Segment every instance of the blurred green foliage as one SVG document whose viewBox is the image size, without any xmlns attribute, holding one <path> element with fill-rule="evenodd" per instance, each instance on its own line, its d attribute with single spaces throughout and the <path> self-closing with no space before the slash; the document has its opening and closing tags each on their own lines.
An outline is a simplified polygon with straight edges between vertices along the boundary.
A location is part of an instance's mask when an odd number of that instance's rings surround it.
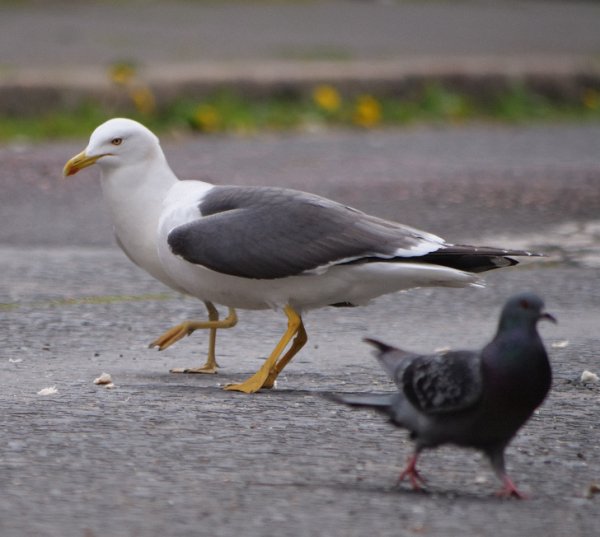
<svg viewBox="0 0 600 537">
<path fill-rule="evenodd" d="M 132 99 L 131 113 L 123 114 L 138 120 L 159 133 L 174 131 L 250 135 L 265 131 L 316 131 L 328 128 L 352 128 L 365 129 L 422 124 L 460 124 L 474 121 L 512 123 L 588 120 L 600 120 L 600 91 L 593 89 L 586 90 L 579 100 L 569 102 L 555 101 L 534 92 L 522 85 L 515 85 L 478 99 L 470 95 L 446 88 L 439 84 L 429 84 L 402 98 L 364 94 L 344 97 L 334 86 L 317 86 L 310 95 L 285 94 L 268 98 L 251 98 L 232 91 L 221 91 L 201 101 L 179 100 L 162 108 L 145 106 L 147 99 Z M 51 111 L 36 118 L 0 117 L 0 140 L 40 140 L 54 138 L 85 137 L 99 124 L 114 115 L 95 103 L 89 103 L 71 111 Z"/>
</svg>

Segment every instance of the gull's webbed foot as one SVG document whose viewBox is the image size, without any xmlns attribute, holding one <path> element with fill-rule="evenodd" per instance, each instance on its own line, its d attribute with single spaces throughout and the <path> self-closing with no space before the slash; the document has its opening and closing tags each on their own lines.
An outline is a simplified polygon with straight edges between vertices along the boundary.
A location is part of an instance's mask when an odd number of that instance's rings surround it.
<svg viewBox="0 0 600 537">
<path fill-rule="evenodd" d="M 226 318 L 219 320 L 218 309 L 210 302 L 205 302 L 209 317 L 209 321 L 187 321 L 173 327 L 168 330 L 150 344 L 150 348 L 156 347 L 160 350 L 164 350 L 176 342 L 192 333 L 198 329 L 209 329 L 208 357 L 204 365 L 200 367 L 184 368 L 174 368 L 169 371 L 173 373 L 200 374 L 216 374 L 218 366 L 215 352 L 216 342 L 216 333 L 218 328 L 231 328 L 237 324 L 237 316 L 234 308 L 229 308 L 228 314 Z"/>
<path fill-rule="evenodd" d="M 208 359 L 204 366 L 200 367 L 182 368 L 174 368 L 170 369 L 170 373 L 185 374 L 217 374 L 219 365 L 215 362 L 211 363 Z"/>
<path fill-rule="evenodd" d="M 234 391 L 239 391 L 245 393 L 254 393 L 264 388 L 267 389 L 273 387 L 273 384 L 267 386 L 266 381 L 268 376 L 268 372 L 265 372 L 261 369 L 243 382 L 234 384 L 229 384 L 224 387 L 225 390 Z"/>
<path fill-rule="evenodd" d="M 288 326 L 286 331 L 270 355 L 262 366 L 256 373 L 246 380 L 240 383 L 226 385 L 225 390 L 236 391 L 240 391 L 246 393 L 253 393 L 263 389 L 268 389 L 272 388 L 278 375 L 285 366 L 302 347 L 306 343 L 307 337 L 301 318 L 297 312 L 289 306 L 285 306 L 284 311 L 288 319 Z M 281 356 L 291 339 L 294 338 L 293 342 L 289 350 L 282 356 Z"/>
<path fill-rule="evenodd" d="M 169 329 L 156 339 L 149 344 L 149 348 L 158 347 L 158 350 L 161 351 L 167 348 L 184 337 L 189 336 L 196 328 L 192 325 L 197 324 L 193 321 L 186 321 Z"/>
</svg>

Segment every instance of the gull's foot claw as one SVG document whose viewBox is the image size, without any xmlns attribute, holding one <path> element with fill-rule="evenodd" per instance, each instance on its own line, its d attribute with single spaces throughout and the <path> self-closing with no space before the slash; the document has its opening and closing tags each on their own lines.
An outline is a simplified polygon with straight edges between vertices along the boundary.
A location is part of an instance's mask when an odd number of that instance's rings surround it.
<svg viewBox="0 0 600 537">
<path fill-rule="evenodd" d="M 265 379 L 261 378 L 263 376 L 256 374 L 241 383 L 231 384 L 227 384 L 223 389 L 230 391 L 239 391 L 245 393 L 254 393 L 262 389 L 271 389 L 275 383 L 270 382 L 268 378 Z"/>
<path fill-rule="evenodd" d="M 218 370 L 217 366 L 208 366 L 204 365 L 206 366 L 195 368 L 174 368 L 170 369 L 170 373 L 183 374 L 217 374 Z"/>
<path fill-rule="evenodd" d="M 186 324 L 180 324 L 168 330 L 160 336 L 155 340 L 149 344 L 149 348 L 158 347 L 158 351 L 162 351 L 181 339 L 189 335 L 193 332 Z"/>
</svg>

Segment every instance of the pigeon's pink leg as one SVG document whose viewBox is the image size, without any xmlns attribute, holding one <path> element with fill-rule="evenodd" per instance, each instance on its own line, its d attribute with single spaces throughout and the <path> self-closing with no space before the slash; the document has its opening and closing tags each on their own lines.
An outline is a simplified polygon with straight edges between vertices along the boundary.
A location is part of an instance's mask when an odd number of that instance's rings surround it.
<svg viewBox="0 0 600 537">
<path fill-rule="evenodd" d="M 412 486 L 413 490 L 421 490 L 421 485 L 425 485 L 426 481 L 425 480 L 416 469 L 416 465 L 418 460 L 419 454 L 417 450 L 409 459 L 406 466 L 400 475 L 398 479 L 397 484 L 398 485 L 406 478 L 408 478 Z"/>
<path fill-rule="evenodd" d="M 513 497 L 520 499 L 526 499 L 526 496 L 519 492 L 515 485 L 508 475 L 506 471 L 504 459 L 504 446 L 497 446 L 496 448 L 488 453 L 492 467 L 494 471 L 503 484 L 503 486 L 501 490 L 497 492 L 497 496 L 506 498 Z"/>
<path fill-rule="evenodd" d="M 497 496 L 505 498 L 514 497 L 518 499 L 527 499 L 527 496 L 518 491 L 515 485 L 508 475 L 504 474 L 502 477 L 503 484 L 503 488 L 497 492 Z"/>
</svg>

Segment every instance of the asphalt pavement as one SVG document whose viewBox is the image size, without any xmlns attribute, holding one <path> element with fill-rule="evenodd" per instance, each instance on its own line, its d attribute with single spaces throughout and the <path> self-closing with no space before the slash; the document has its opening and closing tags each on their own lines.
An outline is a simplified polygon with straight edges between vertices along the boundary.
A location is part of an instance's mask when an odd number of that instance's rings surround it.
<svg viewBox="0 0 600 537">
<path fill-rule="evenodd" d="M 173 293 L 131 264 L 115 245 L 94 168 L 65 181 L 59 176 L 64 162 L 85 146 L 86 140 L 0 145 L 0 536 L 9 537 L 298 536 L 452 536 L 597 535 L 600 509 L 600 384 L 579 382 L 584 369 L 600 375 L 598 354 L 600 241 L 600 126 L 592 123 L 532 126 L 481 125 L 258 136 L 253 138 L 166 138 L 162 146 L 178 176 L 234 184 L 286 186 L 311 191 L 438 234 L 451 241 L 536 249 L 548 256 L 488 274 L 484 289 L 421 289 L 382 298 L 367 308 L 319 310 L 306 315 L 309 343 L 279 377 L 276 389 L 250 396 L 222 391 L 223 384 L 243 379 L 256 370 L 286 326 L 281 312 L 241 312 L 238 327 L 218 333 L 219 373 L 214 376 L 172 375 L 168 368 L 199 365 L 205 360 L 206 334 L 197 333 L 160 353 L 146 346 L 169 326 L 205 314 L 199 302 Z M 118 62 L 131 61 L 148 81 L 191 83 L 314 81 L 327 74 L 356 83 L 392 73 L 404 77 L 442 72 L 471 79 L 480 73 L 547 76 L 589 82 L 600 51 L 599 6 L 592 2 L 106 2 L 24 2 L 0 2 L 0 107 L 13 113 L 35 113 L 56 104 L 73 105 L 79 92 L 96 92 L 110 85 L 106 69 Z M 321 397 L 325 391 L 386 391 L 394 389 L 361 341 L 366 335 L 426 353 L 440 347 L 478 347 L 493 336 L 500 306 L 511 293 L 527 289 L 538 291 L 560 324 L 540 327 L 555 370 L 552 394 L 507 450 L 508 469 L 519 487 L 531 496 L 528 501 L 503 501 L 492 494 L 499 487 L 485 460 L 472 452 L 448 447 L 423 454 L 421 470 L 429 482 L 422 495 L 394 485 L 411 447 L 405 433 L 386 424 L 379 416 L 339 407 Z M 93 383 L 105 371 L 113 376 L 112 390 Z"/>
<path fill-rule="evenodd" d="M 455 2 L 317 0 L 313 1 L 231 1 L 209 2 L 129 0 L 117 3 L 94 0 L 84 2 L 62 1 L 59 5 L 26 0 L 19 2 L 2 2 L 0 22 L 0 43 L 5 74 L 9 69 L 60 67 L 79 68 L 128 60 L 140 65 L 167 65 L 174 62 L 192 64 L 200 61 L 307 60 L 327 59 L 345 61 L 356 59 L 370 60 L 391 58 L 488 56 L 515 57 L 520 55 L 567 56 L 593 56 L 600 52 L 600 37 L 597 31 L 597 19 L 600 8 L 595 2 L 518 0 L 510 2 L 468 0 Z"/>
<path fill-rule="evenodd" d="M 146 345 L 169 326 L 204 314 L 200 303 L 174 294 L 132 265 L 113 243 L 93 167 L 66 181 L 59 176 L 62 164 L 85 145 L 86 141 L 0 146 L 0 271 L 2 278 L 0 317 L 1 364 L 0 531 L 1 536 L 246 536 L 473 535 L 596 535 L 599 520 L 600 434 L 598 423 L 600 384 L 578 382 L 584 369 L 600 374 L 597 346 L 600 297 L 597 284 L 600 261 L 598 125 L 502 127 L 482 126 L 255 137 L 247 140 L 222 137 L 163 140 L 167 156 L 179 176 L 207 178 L 221 184 L 274 184 L 306 189 L 439 234 L 453 241 L 535 248 L 549 257 L 488 274 L 485 289 L 421 289 L 382 298 L 367 308 L 319 310 L 306 315 L 309 344 L 281 375 L 276 389 L 253 395 L 224 392 L 222 385 L 245 378 L 257 369 L 286 324 L 281 312 L 240 312 L 239 326 L 219 333 L 218 354 L 222 368 L 217 376 L 170 375 L 169 368 L 198 365 L 204 361 L 206 334 L 197 333 L 159 354 Z M 339 407 L 320 396 L 327 391 L 387 391 L 393 388 L 360 339 L 369 336 L 417 350 L 480 346 L 493 335 L 500 306 L 509 295 L 528 288 L 541 294 L 560 324 L 540 327 L 554 366 L 554 386 L 548 399 L 507 451 L 509 472 L 531 499 L 522 502 L 500 500 L 492 494 L 499 487 L 486 462 L 472 452 L 448 447 L 424 454 L 421 469 L 428 480 L 428 493 L 419 494 L 394 484 L 411 447 L 406 435 L 372 414 Z M 115 387 L 109 390 L 92 382 L 104 371 L 112 375 Z M 40 390 L 54 387 L 57 393 L 40 396 Z"/>
</svg>

